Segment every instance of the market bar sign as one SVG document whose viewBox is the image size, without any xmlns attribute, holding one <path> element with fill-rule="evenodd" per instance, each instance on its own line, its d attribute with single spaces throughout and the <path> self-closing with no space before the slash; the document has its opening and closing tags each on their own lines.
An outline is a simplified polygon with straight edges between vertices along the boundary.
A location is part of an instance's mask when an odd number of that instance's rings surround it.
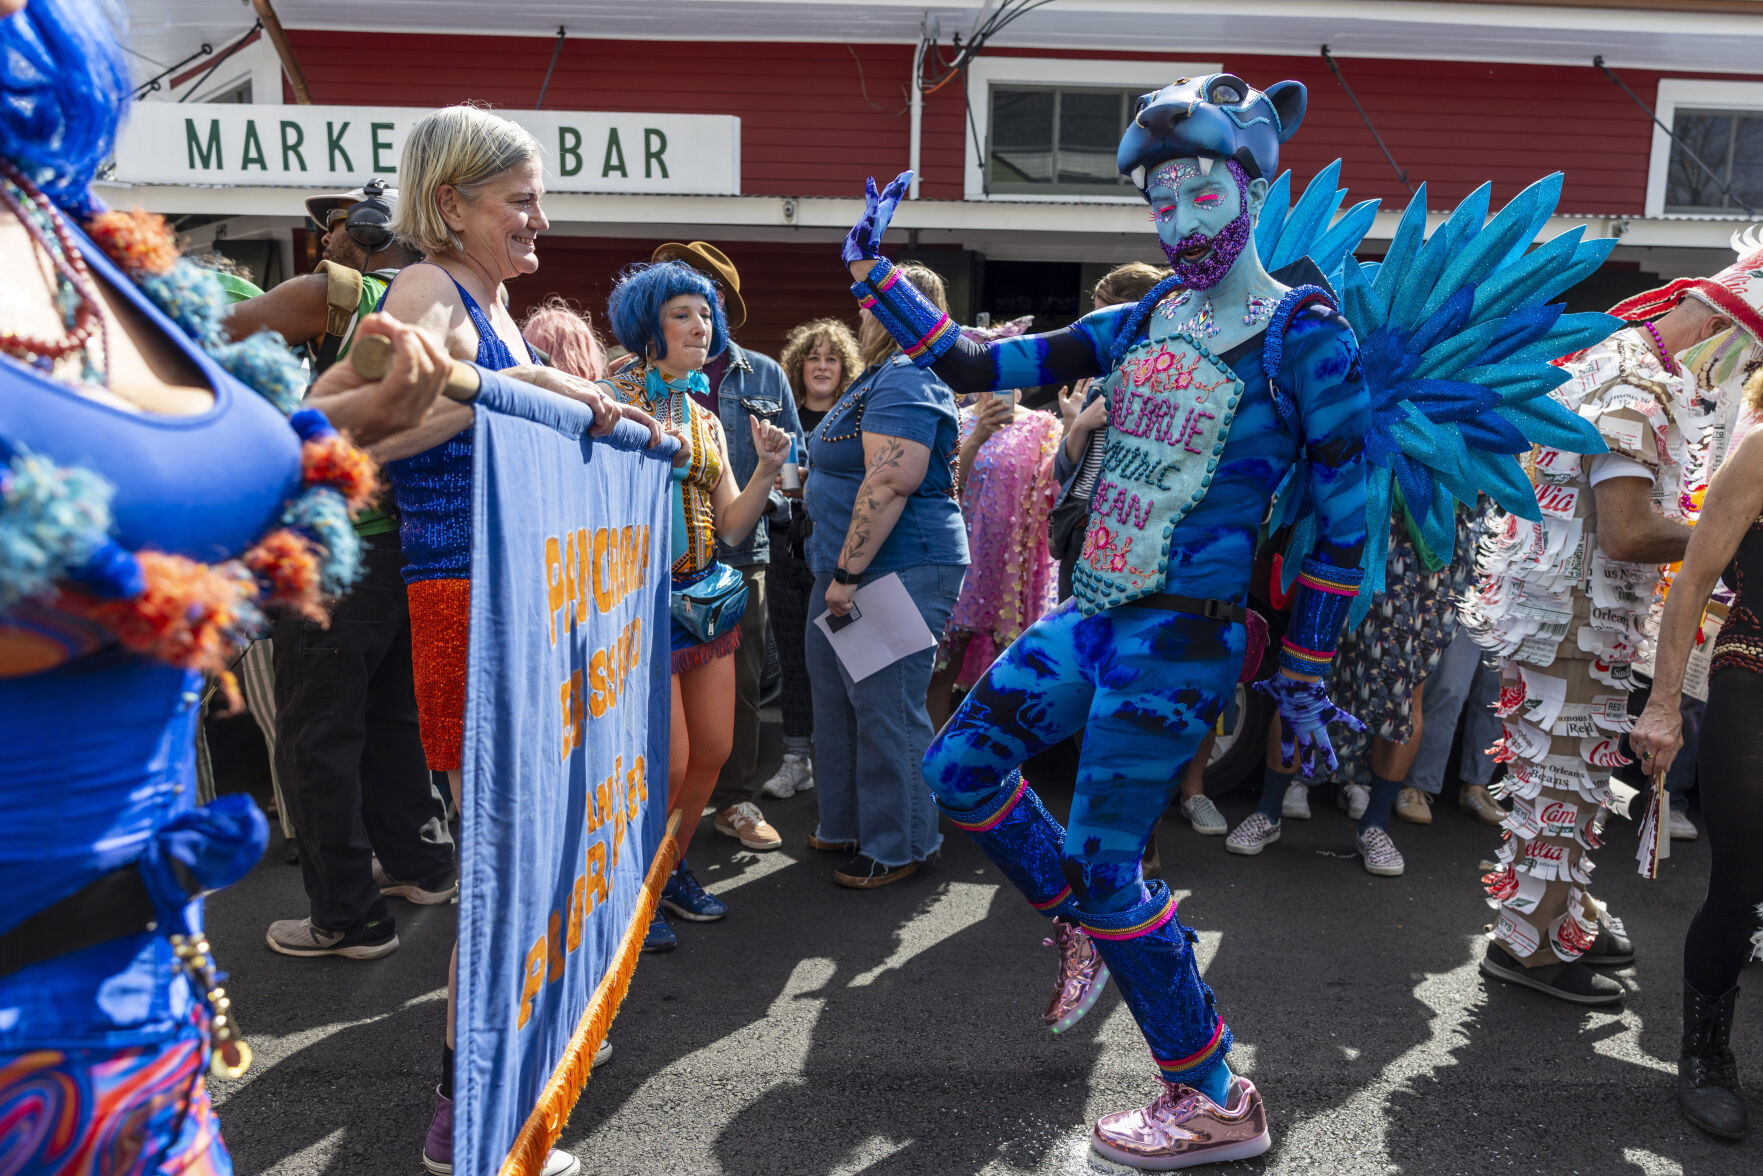
<svg viewBox="0 0 1763 1176">
<path fill-rule="evenodd" d="M 405 132 L 430 109 L 339 106 L 142 103 L 134 106 L 120 133 L 116 153 L 116 180 L 142 184 L 348 188 L 380 175 L 394 184 Z M 546 189 L 563 192 L 735 195 L 740 191 L 740 120 L 731 116 L 496 110 L 531 131 L 544 149 Z"/>
</svg>

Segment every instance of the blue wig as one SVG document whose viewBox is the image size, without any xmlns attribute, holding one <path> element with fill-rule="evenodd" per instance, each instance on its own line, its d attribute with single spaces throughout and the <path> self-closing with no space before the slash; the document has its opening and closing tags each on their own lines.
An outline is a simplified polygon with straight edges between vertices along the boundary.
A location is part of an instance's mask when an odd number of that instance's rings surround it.
<svg viewBox="0 0 1763 1176">
<path fill-rule="evenodd" d="M 728 337 L 726 317 L 715 283 L 708 277 L 681 261 L 631 265 L 618 276 L 609 300 L 608 315 L 614 335 L 620 344 L 637 356 L 665 358 L 665 343 L 661 322 L 662 309 L 670 299 L 683 295 L 700 295 L 708 300 L 712 313 L 712 332 L 708 354 L 713 358 L 724 352 Z"/>
<path fill-rule="evenodd" d="M 131 89 L 111 5 L 93 0 L 30 0 L 22 11 L 0 20 L 0 155 L 13 163 L 55 202 L 81 218 L 93 211 L 89 189 L 97 170 L 113 151 L 116 131 Z"/>
</svg>

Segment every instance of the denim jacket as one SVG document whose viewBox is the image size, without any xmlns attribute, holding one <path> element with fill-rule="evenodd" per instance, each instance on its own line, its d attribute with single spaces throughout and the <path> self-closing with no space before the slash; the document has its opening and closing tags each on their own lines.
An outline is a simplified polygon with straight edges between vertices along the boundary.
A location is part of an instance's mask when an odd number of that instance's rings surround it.
<svg viewBox="0 0 1763 1176">
<path fill-rule="evenodd" d="M 730 362 L 718 391 L 718 411 L 728 447 L 732 475 L 744 487 L 757 467 L 757 454 L 747 417 L 757 416 L 792 434 L 801 444 L 802 430 L 796 406 L 782 368 L 769 356 L 740 348 L 732 340 L 727 344 Z M 763 566 L 769 561 L 770 527 L 763 518 L 746 541 L 733 546 L 717 541 L 718 559 L 735 567 Z M 788 517 L 788 502 L 774 489 L 769 512 Z"/>
</svg>

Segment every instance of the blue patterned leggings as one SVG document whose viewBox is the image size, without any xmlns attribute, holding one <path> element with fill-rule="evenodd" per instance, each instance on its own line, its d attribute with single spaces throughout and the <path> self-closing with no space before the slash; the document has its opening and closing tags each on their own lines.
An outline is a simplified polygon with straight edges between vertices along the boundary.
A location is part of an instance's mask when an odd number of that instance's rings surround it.
<svg viewBox="0 0 1763 1176">
<path fill-rule="evenodd" d="M 1069 601 L 1034 624 L 996 661 L 931 746 L 924 762 L 925 777 L 939 804 L 1042 913 L 1074 919 L 1094 938 L 1167 1081 L 1201 1083 L 1223 1063 L 1233 1041 L 1192 956 L 1195 934 L 1177 920 L 1174 900 L 1163 883 L 1143 884 L 1139 864 L 1144 845 L 1168 805 L 1182 773 L 1234 688 L 1244 656 L 1244 627 L 1149 607 L 1125 606 L 1085 618 Z M 1018 765 L 1082 727 L 1085 733 L 1069 827 L 1062 831 L 1020 777 Z"/>
<path fill-rule="evenodd" d="M 1069 825 L 1064 837 L 1065 874 L 1077 891 L 1077 907 L 1095 913 L 1117 911 L 1140 900 L 1138 863 L 1146 842 L 1168 806 L 1185 767 L 1232 695 L 1244 655 L 1245 631 L 1241 626 L 1151 607 L 1125 606 L 1085 618 L 1069 600 L 1031 626 L 991 667 L 929 749 L 925 761 L 925 779 L 941 805 L 948 810 L 977 810 L 999 795 L 1020 764 L 1084 727 L 1085 731 Z"/>
</svg>

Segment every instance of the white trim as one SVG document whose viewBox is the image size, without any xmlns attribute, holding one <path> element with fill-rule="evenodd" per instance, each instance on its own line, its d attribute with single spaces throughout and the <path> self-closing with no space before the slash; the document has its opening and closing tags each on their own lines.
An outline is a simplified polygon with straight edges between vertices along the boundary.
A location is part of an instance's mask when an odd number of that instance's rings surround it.
<svg viewBox="0 0 1763 1176">
<path fill-rule="evenodd" d="M 1660 125 L 1654 124 L 1644 209 L 1647 218 L 1678 219 L 1685 216 L 1700 219 L 1715 218 L 1743 221 L 1749 219 L 1740 210 L 1729 213 L 1710 211 L 1686 214 L 1667 214 L 1663 210 L 1672 140 L 1665 127 L 1674 126 L 1674 116 L 1679 107 L 1763 111 L 1763 82 L 1725 82 L 1667 78 L 1659 80 L 1655 108 Z"/>
<path fill-rule="evenodd" d="M 1115 204 L 1136 206 L 1142 202 L 1137 196 L 1125 193 L 1118 196 L 1033 195 L 1029 194 L 985 195 L 980 145 L 975 142 L 974 132 L 976 125 L 989 140 L 990 91 L 993 84 L 1052 85 L 1080 85 L 1116 89 L 1156 90 L 1181 77 L 1215 73 L 1223 70 L 1219 62 L 1166 61 L 1127 61 L 1103 59 L 1064 59 L 981 56 L 968 69 L 966 100 L 970 117 L 964 119 L 964 196 L 969 201 L 996 202 Z"/>
</svg>

